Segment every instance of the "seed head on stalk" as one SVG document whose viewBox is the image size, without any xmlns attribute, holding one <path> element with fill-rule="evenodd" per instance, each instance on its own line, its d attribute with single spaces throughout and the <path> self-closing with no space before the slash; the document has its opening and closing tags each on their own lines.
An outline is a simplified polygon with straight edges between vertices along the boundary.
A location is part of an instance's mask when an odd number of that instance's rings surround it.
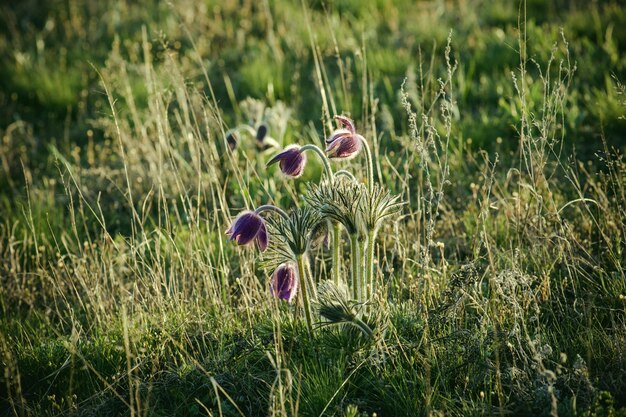
<svg viewBox="0 0 626 417">
<path fill-rule="evenodd" d="M 399 212 L 404 204 L 404 202 L 400 201 L 400 197 L 392 195 L 386 188 L 376 183 L 372 188 L 365 190 L 360 201 L 360 211 L 365 227 L 368 231 L 378 231 L 384 220 Z"/>
<path fill-rule="evenodd" d="M 305 199 L 323 217 L 329 218 L 342 224 L 350 235 L 363 231 L 363 224 L 360 212 L 360 202 L 364 192 L 364 188 L 362 184 L 348 179 L 344 178 L 336 178 L 332 181 L 322 181 L 321 183 L 309 185 Z"/>
<path fill-rule="evenodd" d="M 263 258 L 264 266 L 270 269 L 274 269 L 286 262 L 295 262 L 297 257 L 305 254 L 311 245 L 311 237 L 313 232 L 321 220 L 319 215 L 316 211 L 309 207 L 300 207 L 295 209 L 286 217 L 269 218 L 268 223 L 268 227 L 272 237 L 272 243 Z"/>
</svg>

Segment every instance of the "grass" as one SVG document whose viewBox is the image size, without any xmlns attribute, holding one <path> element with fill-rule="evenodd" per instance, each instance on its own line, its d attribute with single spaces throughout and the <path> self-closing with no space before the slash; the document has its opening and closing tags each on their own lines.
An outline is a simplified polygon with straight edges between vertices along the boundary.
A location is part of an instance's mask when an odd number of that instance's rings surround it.
<svg viewBox="0 0 626 417">
<path fill-rule="evenodd" d="M 111 2 L 88 4 L 71 0 L 35 6 L 35 1 L 0 8 L 0 201 L 0 412 L 4 415 L 306 416 L 499 415 L 626 416 L 625 137 L 626 9 L 616 1 L 489 2 L 470 0 L 451 3 L 435 1 L 245 1 Z M 223 132 L 238 124 L 268 123 L 270 135 L 281 144 L 321 142 L 330 132 L 332 114 L 349 113 L 374 148 L 376 178 L 407 203 L 400 215 L 379 230 L 375 272 L 383 287 L 376 299 L 373 338 L 347 326 L 322 326 L 309 336 L 301 314 L 270 296 L 268 271 L 255 251 L 230 245 L 224 234 L 234 214 L 270 202 L 285 207 L 300 206 L 307 181 L 316 181 L 323 168 L 312 156 L 303 177 L 293 182 L 264 165 L 271 156 L 243 138 L 235 151 L 230 152 Z M 330 276 L 329 253 L 319 248 L 312 253 L 314 275 L 321 280 Z M 364 177 L 361 156 L 340 165 Z"/>
</svg>

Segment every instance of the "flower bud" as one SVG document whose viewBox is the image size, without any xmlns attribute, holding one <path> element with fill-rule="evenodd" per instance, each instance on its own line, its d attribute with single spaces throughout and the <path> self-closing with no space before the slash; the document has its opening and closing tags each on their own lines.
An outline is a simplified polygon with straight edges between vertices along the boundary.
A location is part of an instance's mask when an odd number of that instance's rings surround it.
<svg viewBox="0 0 626 417">
<path fill-rule="evenodd" d="M 238 136 L 233 131 L 226 136 L 227 145 L 231 151 L 235 149 L 237 145 L 238 141 Z"/>
<path fill-rule="evenodd" d="M 350 159 L 358 154 L 363 144 L 364 138 L 356 132 L 354 124 L 352 120 L 344 116 L 335 116 L 335 119 L 344 127 L 334 130 L 330 137 L 326 139 L 326 152 L 329 158 Z"/>
<path fill-rule="evenodd" d="M 255 212 L 247 211 L 237 216 L 233 222 L 233 223 L 226 232 L 230 240 L 235 242 L 240 245 L 245 245 L 254 241 L 256 241 L 257 245 L 261 251 L 266 251 L 268 244 L 268 236 L 265 222 L 261 216 Z"/>
<path fill-rule="evenodd" d="M 268 130 L 267 125 L 263 124 L 262 124 L 257 128 L 256 135 L 256 140 L 259 142 L 263 142 L 267 134 Z"/>
<path fill-rule="evenodd" d="M 287 147 L 281 152 L 268 161 L 267 166 L 271 165 L 278 162 L 282 173 L 290 177 L 296 178 L 302 175 L 307 160 L 305 154 L 300 151 L 300 147 L 297 145 L 292 145 Z"/>
<path fill-rule="evenodd" d="M 277 297 L 290 303 L 296 296 L 298 288 L 298 274 L 295 265 L 292 263 L 283 263 L 275 271 L 272 277 L 271 290 L 272 294 Z"/>
</svg>

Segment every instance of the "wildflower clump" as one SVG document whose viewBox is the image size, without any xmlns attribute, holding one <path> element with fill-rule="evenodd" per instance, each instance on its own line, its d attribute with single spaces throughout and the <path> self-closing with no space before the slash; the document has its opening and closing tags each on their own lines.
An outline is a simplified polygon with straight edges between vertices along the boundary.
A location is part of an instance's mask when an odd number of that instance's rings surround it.
<svg viewBox="0 0 626 417">
<path fill-rule="evenodd" d="M 374 268 L 377 235 L 383 222 L 400 211 L 403 203 L 382 184 L 374 184 L 372 153 L 365 137 L 357 132 L 354 122 L 346 116 L 335 116 L 338 126 L 325 141 L 325 151 L 313 144 L 287 146 L 268 161 L 267 166 L 278 164 L 280 171 L 288 177 L 297 178 L 301 176 L 307 164 L 306 153 L 310 151 L 316 154 L 324 166 L 324 176 L 317 182 L 308 183 L 304 199 L 307 204 L 288 213 L 277 207 L 270 205 L 259 206 L 254 212 L 245 212 L 237 217 L 227 232 L 230 239 L 240 244 L 246 244 L 256 239 L 260 251 L 268 249 L 264 257 L 267 266 L 274 270 L 271 280 L 271 291 L 273 295 L 290 303 L 295 299 L 300 300 L 309 332 L 313 331 L 313 312 L 311 307 L 314 303 L 319 306 L 318 313 L 330 322 L 354 322 L 366 334 L 373 334 L 371 330 L 358 316 L 373 299 L 373 295 L 380 282 Z M 325 241 L 332 254 L 331 278 L 318 285 L 311 274 L 309 251 L 312 247 L 317 247 Z M 352 159 L 361 154 L 361 149 L 365 155 L 365 182 L 347 170 L 333 171 L 330 161 Z M 342 256 L 344 232 L 349 237 L 350 256 Z M 268 218 L 267 225 L 260 215 L 263 211 L 273 211 L 279 215 Z M 343 268 L 348 258 L 351 268 Z M 356 311 L 350 306 L 360 306 Z M 318 301 L 318 286 L 321 293 Z"/>
</svg>

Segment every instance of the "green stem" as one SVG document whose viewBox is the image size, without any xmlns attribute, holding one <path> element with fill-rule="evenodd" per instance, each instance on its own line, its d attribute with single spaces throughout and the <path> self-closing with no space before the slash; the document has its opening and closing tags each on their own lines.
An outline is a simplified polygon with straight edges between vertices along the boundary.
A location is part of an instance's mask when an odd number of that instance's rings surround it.
<svg viewBox="0 0 626 417">
<path fill-rule="evenodd" d="M 370 326 L 358 317 L 355 317 L 353 321 L 354 324 L 367 335 L 370 337 L 373 337 L 374 333 Z"/>
<path fill-rule="evenodd" d="M 361 264 L 360 247 L 359 243 L 358 234 L 351 234 L 351 245 L 352 277 L 352 292 L 354 300 L 360 301 L 360 276 Z"/>
<path fill-rule="evenodd" d="M 340 279 L 340 248 L 341 240 L 340 242 L 341 232 L 340 225 L 335 222 L 332 239 L 333 240 L 332 257 L 332 274 L 335 284 L 338 284 Z M 317 146 L 313 144 L 306 144 L 299 149 L 302 153 L 310 150 L 316 153 L 322 162 L 327 175 L 331 181 L 334 179 L 334 175 L 328 159 L 323 151 Z"/>
<path fill-rule="evenodd" d="M 306 144 L 300 148 L 300 153 L 305 152 L 311 150 L 315 152 L 319 157 L 323 164 L 326 173 L 331 180 L 333 179 L 333 172 L 327 157 L 323 151 L 317 146 L 313 144 Z"/>
<path fill-rule="evenodd" d="M 369 146 L 366 140 L 361 135 L 361 141 L 364 146 L 367 163 L 367 171 L 368 189 L 372 191 L 373 185 L 373 163 L 372 154 Z"/>
<path fill-rule="evenodd" d="M 339 284 L 341 277 L 341 224 L 338 222 L 333 222 L 333 237 L 332 260 L 332 274 L 334 283 L 337 285 Z"/>
<path fill-rule="evenodd" d="M 366 287 L 366 291 L 365 300 L 368 301 L 370 300 L 373 294 L 375 277 L 374 276 L 374 258 L 376 238 L 376 230 L 373 230 L 368 233 L 367 242 L 367 249 L 365 271 L 366 277 L 364 280 Z"/>
<path fill-rule="evenodd" d="M 369 270 L 367 261 L 368 249 L 368 241 L 367 236 L 363 236 L 359 243 L 360 250 L 359 255 L 360 255 L 359 264 L 360 277 L 359 286 L 359 296 L 358 300 L 361 302 L 366 302 L 367 300 L 366 296 L 367 284 L 369 281 Z"/>
<path fill-rule="evenodd" d="M 345 176 L 349 178 L 354 181 L 356 181 L 356 179 L 354 175 L 350 172 L 346 170 L 340 170 L 335 173 L 336 178 L 337 177 L 341 176 Z"/>
<path fill-rule="evenodd" d="M 304 254 L 297 256 L 298 276 L 299 276 L 300 292 L 302 295 L 303 304 L 305 319 L 307 326 L 308 331 L 311 336 L 313 332 L 312 321 L 312 316 L 308 294 L 306 272 Z"/>
<path fill-rule="evenodd" d="M 251 126 L 243 124 L 242 125 L 238 125 L 235 129 L 230 129 L 237 131 L 244 130 L 251 135 L 251 136 L 256 137 L 256 130 L 254 130 Z"/>
<path fill-rule="evenodd" d="M 306 267 L 308 274 L 308 279 L 307 281 L 309 282 L 310 286 L 309 288 L 311 292 L 310 296 L 311 300 L 316 301 L 318 297 L 315 280 L 312 272 L 311 265 L 307 257 L 305 261 Z M 302 255 L 303 257 L 307 255 Z"/>
<path fill-rule="evenodd" d="M 263 205 L 256 208 L 254 212 L 257 214 L 261 214 L 263 212 L 268 211 L 272 211 L 282 216 L 285 220 L 289 220 L 289 215 L 283 210 L 273 205 Z"/>
<path fill-rule="evenodd" d="M 247 125 L 239 125 L 233 128 L 232 128 L 225 132 L 224 137 L 226 137 L 231 134 L 240 132 L 242 130 L 246 131 L 249 134 L 254 137 L 256 136 L 256 131 L 251 127 Z"/>
</svg>

